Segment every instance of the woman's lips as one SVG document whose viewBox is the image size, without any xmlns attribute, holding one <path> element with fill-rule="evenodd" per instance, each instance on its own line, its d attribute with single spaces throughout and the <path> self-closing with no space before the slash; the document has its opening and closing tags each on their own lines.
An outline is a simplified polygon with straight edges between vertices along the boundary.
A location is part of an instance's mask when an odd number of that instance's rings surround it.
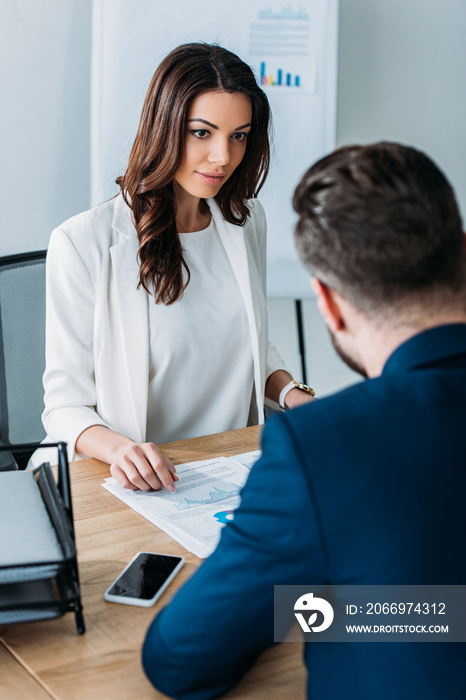
<svg viewBox="0 0 466 700">
<path fill-rule="evenodd" d="M 209 184 L 216 185 L 221 184 L 225 177 L 225 174 L 202 172 L 196 171 L 196 174 L 203 180 Z"/>
</svg>

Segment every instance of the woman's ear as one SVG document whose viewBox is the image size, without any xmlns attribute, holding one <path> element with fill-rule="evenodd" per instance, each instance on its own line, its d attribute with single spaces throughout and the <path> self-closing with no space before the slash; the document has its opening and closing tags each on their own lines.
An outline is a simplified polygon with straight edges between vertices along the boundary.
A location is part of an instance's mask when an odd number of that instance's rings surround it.
<svg viewBox="0 0 466 700">
<path fill-rule="evenodd" d="M 331 331 L 336 332 L 343 330 L 346 326 L 339 301 L 340 297 L 334 290 L 325 283 L 315 277 L 311 277 L 310 284 L 316 295 L 317 299 L 317 305 L 320 313 L 325 323 Z"/>
</svg>

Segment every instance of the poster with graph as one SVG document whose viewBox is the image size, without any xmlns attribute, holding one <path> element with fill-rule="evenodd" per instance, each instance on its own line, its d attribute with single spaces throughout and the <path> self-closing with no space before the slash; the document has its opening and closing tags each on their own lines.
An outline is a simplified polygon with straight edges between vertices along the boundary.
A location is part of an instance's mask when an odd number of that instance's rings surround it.
<svg viewBox="0 0 466 700">
<path fill-rule="evenodd" d="M 296 183 L 310 164 L 335 148 L 338 26 L 338 0 L 239 0 L 231 1 L 199 0 L 194 4 L 185 0 L 131 0 L 93 0 L 92 114 L 91 121 L 91 170 L 92 204 L 98 204 L 118 192 L 114 179 L 124 171 L 137 127 L 146 90 L 155 69 L 165 54 L 181 43 L 196 41 L 216 42 L 235 52 L 252 67 L 259 83 L 267 94 L 273 113 L 273 143 L 270 175 L 259 197 L 265 208 L 268 224 L 268 294 L 274 297 L 303 298 L 310 295 L 307 276 L 298 261 L 292 235 L 295 218 L 291 202 Z"/>
<path fill-rule="evenodd" d="M 286 5 L 277 3 L 275 10 L 271 4 L 259 8 L 254 19 L 250 22 L 249 39 L 249 49 L 250 63 L 259 71 L 259 83 L 266 91 L 273 87 L 285 88 L 288 96 L 293 89 L 301 92 L 314 93 L 316 89 L 317 41 L 316 33 L 318 28 L 309 8 L 301 4 L 294 9 L 292 2 Z"/>
</svg>

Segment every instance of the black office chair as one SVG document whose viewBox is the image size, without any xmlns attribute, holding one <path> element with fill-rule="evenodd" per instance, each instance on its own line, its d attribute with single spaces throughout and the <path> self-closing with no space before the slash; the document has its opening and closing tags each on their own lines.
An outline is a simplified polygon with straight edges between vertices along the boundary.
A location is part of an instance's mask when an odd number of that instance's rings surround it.
<svg viewBox="0 0 466 700">
<path fill-rule="evenodd" d="M 39 442 L 46 436 L 41 420 L 41 414 L 44 408 L 42 377 L 45 366 L 45 268 L 46 250 L 0 257 L 0 444 L 23 444 L 24 449 L 14 455 L 19 468 L 25 468 L 34 450 L 32 444 Z M 3 457 L 3 468 L 12 468 L 13 463 L 8 464 L 9 457 Z"/>
</svg>

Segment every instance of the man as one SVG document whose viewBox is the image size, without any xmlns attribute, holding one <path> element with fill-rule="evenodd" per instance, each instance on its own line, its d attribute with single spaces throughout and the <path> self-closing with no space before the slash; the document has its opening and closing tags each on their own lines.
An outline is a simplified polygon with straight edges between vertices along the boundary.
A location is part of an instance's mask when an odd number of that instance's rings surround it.
<svg viewBox="0 0 466 700">
<path fill-rule="evenodd" d="M 422 153 L 395 143 L 341 148 L 312 166 L 299 183 L 293 202 L 299 217 L 295 234 L 301 258 L 309 270 L 318 305 L 339 355 L 369 379 L 337 394 L 271 418 L 263 431 L 262 457 L 253 468 L 233 522 L 225 528 L 218 548 L 154 621 L 144 642 L 143 661 L 148 678 L 162 691 L 177 698 L 210 698 L 226 691 L 238 682 L 264 648 L 273 644 L 273 586 L 280 584 L 465 584 L 466 484 L 466 278 L 462 226 L 453 191 L 440 170 Z M 466 647 L 452 643 L 371 643 L 321 644 L 317 641 L 305 646 L 309 698 L 371 700 L 460 700 L 466 693 Z"/>
</svg>

